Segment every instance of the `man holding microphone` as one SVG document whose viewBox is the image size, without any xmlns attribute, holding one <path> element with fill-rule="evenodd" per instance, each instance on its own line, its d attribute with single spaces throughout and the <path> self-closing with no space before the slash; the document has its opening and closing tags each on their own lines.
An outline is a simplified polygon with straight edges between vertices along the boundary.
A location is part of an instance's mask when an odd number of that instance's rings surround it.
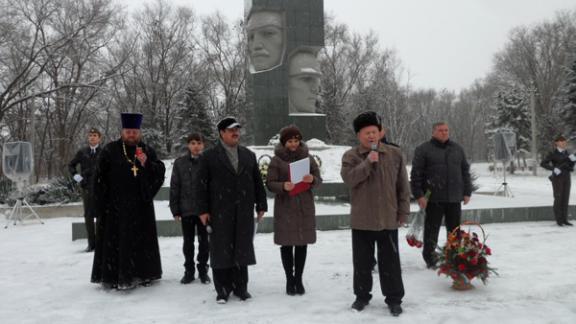
<svg viewBox="0 0 576 324">
<path fill-rule="evenodd" d="M 353 282 L 356 299 L 351 307 L 357 311 L 361 311 L 368 305 L 371 298 L 372 280 L 372 261 L 376 244 L 381 290 L 392 316 L 399 316 L 402 312 L 401 304 L 404 293 L 398 244 L 398 227 L 405 222 L 410 210 L 409 204 L 410 192 L 405 162 L 401 152 L 398 148 L 380 143 L 381 121 L 377 114 L 369 111 L 360 114 L 352 122 L 359 141 L 359 145 L 347 151 L 342 158 L 341 176 L 351 192 L 351 219 L 354 277 Z"/>
</svg>

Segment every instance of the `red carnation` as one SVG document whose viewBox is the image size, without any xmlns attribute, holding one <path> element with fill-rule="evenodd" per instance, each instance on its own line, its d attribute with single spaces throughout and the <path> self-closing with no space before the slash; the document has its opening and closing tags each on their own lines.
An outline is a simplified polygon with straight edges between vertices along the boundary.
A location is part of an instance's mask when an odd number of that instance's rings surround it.
<svg viewBox="0 0 576 324">
<path fill-rule="evenodd" d="M 487 255 L 491 255 L 491 249 L 489 247 L 485 246 L 485 251 Z"/>
<path fill-rule="evenodd" d="M 458 270 L 461 271 L 465 271 L 466 269 L 466 265 L 462 264 L 458 265 Z"/>
</svg>

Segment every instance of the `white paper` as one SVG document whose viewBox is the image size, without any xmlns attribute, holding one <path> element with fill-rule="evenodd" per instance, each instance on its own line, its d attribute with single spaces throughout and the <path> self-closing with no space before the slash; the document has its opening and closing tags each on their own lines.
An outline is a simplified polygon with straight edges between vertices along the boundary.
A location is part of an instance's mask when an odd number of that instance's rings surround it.
<svg viewBox="0 0 576 324">
<path fill-rule="evenodd" d="M 307 158 L 297 161 L 290 163 L 290 181 L 294 184 L 296 184 L 303 181 L 303 177 L 306 175 L 310 174 L 310 160 L 307 156 Z"/>
</svg>

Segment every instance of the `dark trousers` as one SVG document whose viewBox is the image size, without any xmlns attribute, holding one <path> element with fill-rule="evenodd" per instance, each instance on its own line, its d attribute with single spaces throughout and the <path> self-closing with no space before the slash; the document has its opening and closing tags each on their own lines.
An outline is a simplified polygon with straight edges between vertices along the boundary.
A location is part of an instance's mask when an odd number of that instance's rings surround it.
<svg viewBox="0 0 576 324">
<path fill-rule="evenodd" d="M 96 215 L 95 210 L 94 202 L 92 193 L 88 190 L 84 189 L 82 191 L 83 204 L 84 214 L 84 219 L 87 233 L 88 241 L 88 248 L 95 248 L 95 239 L 96 235 L 95 222 L 94 220 Z"/>
<path fill-rule="evenodd" d="M 559 176 L 554 176 L 552 179 L 553 190 L 554 200 L 554 205 L 553 207 L 555 218 L 558 224 L 562 224 L 568 221 L 568 211 L 569 201 L 571 186 L 571 178 L 570 173 L 566 172 L 562 172 Z"/>
<path fill-rule="evenodd" d="M 302 246 L 281 246 L 281 256 L 283 267 L 288 281 L 295 279 L 301 282 L 305 264 L 307 253 L 307 244 Z"/>
<path fill-rule="evenodd" d="M 385 297 L 386 304 L 401 304 L 404 294 L 404 290 L 401 272 L 401 267 L 398 246 L 398 230 L 370 231 L 358 230 L 352 229 L 352 236 L 353 260 L 354 273 L 353 278 L 353 289 L 357 299 L 368 302 L 372 297 L 371 292 L 373 283 L 372 276 L 372 262 L 374 257 L 375 245 L 377 246 L 377 255 L 381 292 Z"/>
<path fill-rule="evenodd" d="M 443 217 L 445 220 L 445 226 L 448 234 L 455 228 L 460 225 L 461 217 L 461 203 L 429 202 L 426 208 L 426 213 L 424 231 L 424 243 L 422 255 L 427 265 L 436 265 L 437 260 L 435 255 L 435 251 L 437 247 L 439 233 Z"/>
<path fill-rule="evenodd" d="M 248 275 L 248 266 L 237 266 L 236 267 L 220 269 L 212 269 L 213 276 L 213 280 L 214 284 L 218 297 L 228 297 L 231 292 L 239 293 L 247 291 Z"/>
<path fill-rule="evenodd" d="M 208 235 L 205 227 L 197 216 L 190 216 L 188 217 L 182 217 L 181 221 L 183 237 L 183 252 L 185 259 L 184 265 L 186 273 L 193 274 L 195 273 L 194 253 L 195 253 L 195 235 L 198 234 L 198 240 L 197 269 L 200 274 L 207 273 L 208 269 L 209 247 Z"/>
</svg>

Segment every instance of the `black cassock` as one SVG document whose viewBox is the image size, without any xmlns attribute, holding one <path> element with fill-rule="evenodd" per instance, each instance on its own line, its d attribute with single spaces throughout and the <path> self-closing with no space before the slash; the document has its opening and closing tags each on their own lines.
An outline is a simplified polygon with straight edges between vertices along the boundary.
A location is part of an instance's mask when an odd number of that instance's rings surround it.
<svg viewBox="0 0 576 324">
<path fill-rule="evenodd" d="M 144 168 L 135 157 L 136 146 L 126 146 L 126 155 L 123 150 L 122 139 L 108 144 L 103 149 L 99 158 L 94 179 L 94 189 L 97 218 L 97 237 L 91 281 L 95 283 L 104 283 L 114 287 L 131 286 L 142 282 L 161 278 L 162 273 L 155 218 L 153 199 L 164 182 L 165 168 L 163 162 L 158 159 L 154 150 L 143 143 L 138 144 L 148 156 Z M 137 176 L 134 176 L 133 166 L 127 159 L 135 161 L 138 169 Z"/>
</svg>

